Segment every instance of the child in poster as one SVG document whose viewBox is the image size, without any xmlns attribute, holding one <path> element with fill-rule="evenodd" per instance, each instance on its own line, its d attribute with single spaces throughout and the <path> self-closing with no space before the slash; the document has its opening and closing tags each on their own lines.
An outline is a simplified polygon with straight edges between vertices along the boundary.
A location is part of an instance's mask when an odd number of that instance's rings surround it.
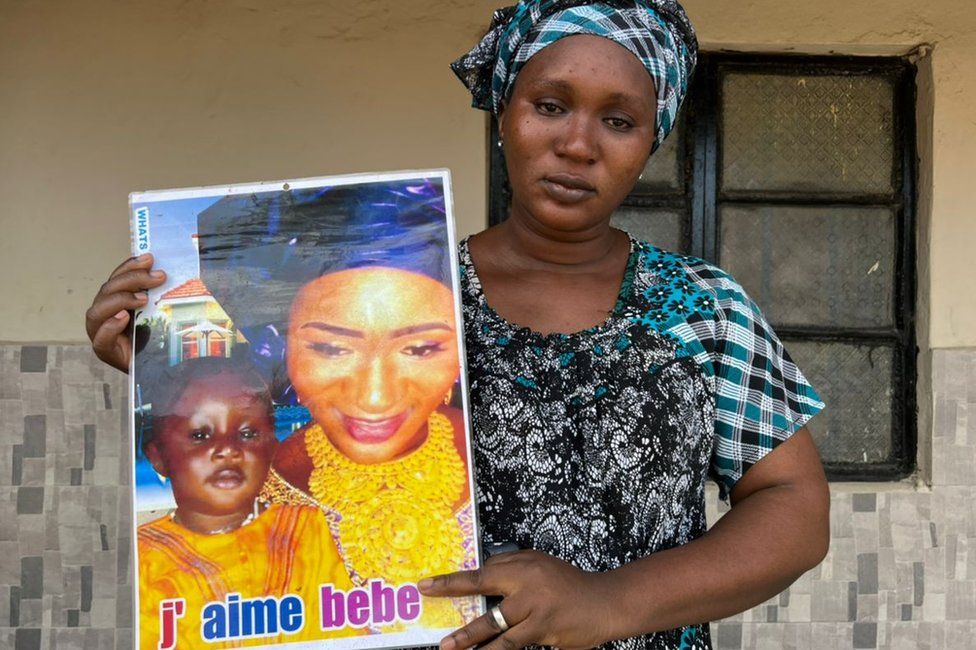
<svg viewBox="0 0 976 650">
<path fill-rule="evenodd" d="M 169 479 L 177 507 L 168 514 L 138 527 L 140 633 L 144 639 L 158 639 L 158 649 L 198 646 L 200 639 L 217 647 L 237 647 L 260 644 L 279 637 L 293 641 L 323 638 L 314 625 L 303 624 L 322 584 L 345 591 L 353 587 L 321 512 L 312 507 L 261 503 L 257 497 L 266 478 L 277 442 L 274 435 L 273 408 L 268 390 L 252 366 L 221 357 L 189 359 L 172 368 L 159 382 L 150 434 L 142 438 L 143 451 L 156 471 Z M 337 636 L 354 634 L 355 628 L 331 631 Z M 240 602 L 240 614 L 230 607 Z"/>
</svg>

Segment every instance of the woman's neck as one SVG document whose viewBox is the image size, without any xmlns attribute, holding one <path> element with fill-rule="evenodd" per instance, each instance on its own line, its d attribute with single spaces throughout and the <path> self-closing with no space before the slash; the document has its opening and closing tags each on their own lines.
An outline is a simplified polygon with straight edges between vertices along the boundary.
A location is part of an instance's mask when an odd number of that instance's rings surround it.
<svg viewBox="0 0 976 650">
<path fill-rule="evenodd" d="M 504 255 L 506 264 L 511 268 L 535 270 L 585 271 L 606 263 L 625 235 L 621 232 L 610 227 L 608 223 L 602 223 L 588 230 L 575 232 L 554 231 L 516 218 L 510 218 L 491 231 L 495 239 L 491 246 L 494 251 Z"/>
<path fill-rule="evenodd" d="M 529 226 L 512 217 L 507 221 L 471 239 L 469 251 L 486 301 L 497 314 L 510 323 L 542 334 L 579 332 L 605 323 L 619 297 L 630 251 L 630 242 L 626 233 L 612 228 L 605 222 L 587 231 L 550 233 Z"/>
</svg>

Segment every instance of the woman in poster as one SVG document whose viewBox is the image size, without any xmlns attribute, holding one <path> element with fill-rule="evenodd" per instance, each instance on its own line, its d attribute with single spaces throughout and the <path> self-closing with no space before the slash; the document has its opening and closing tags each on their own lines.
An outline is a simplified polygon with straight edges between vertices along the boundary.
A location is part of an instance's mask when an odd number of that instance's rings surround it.
<svg viewBox="0 0 976 650">
<path fill-rule="evenodd" d="M 354 582 L 380 578 L 391 584 L 412 583 L 420 577 L 474 566 L 472 515 L 463 414 L 452 402 L 460 371 L 454 298 L 450 285 L 449 241 L 441 182 L 416 180 L 227 197 L 201 213 L 198 219 L 201 279 L 251 343 L 252 352 L 277 379 L 277 403 L 293 401 L 308 409 L 312 421 L 283 440 L 262 494 L 266 502 L 318 506 L 329 516 Z M 445 629 L 462 624 L 471 600 L 425 599 L 420 625 Z"/>
<path fill-rule="evenodd" d="M 499 12 L 488 36 L 455 67 L 481 107 L 497 115 L 513 195 L 508 220 L 461 245 L 464 310 L 480 520 L 485 543 L 510 540 L 525 550 L 490 559 L 479 573 L 455 573 L 420 583 L 429 595 L 495 594 L 504 597 L 491 611 L 443 640 L 445 650 L 477 645 L 494 650 L 538 644 L 562 647 L 710 648 L 708 622 L 742 611 L 773 596 L 822 559 L 827 548 L 829 495 L 817 454 L 805 425 L 823 406 L 751 300 L 731 277 L 704 261 L 667 253 L 610 227 L 611 216 L 635 184 L 647 159 L 673 127 L 695 64 L 697 45 L 690 23 L 674 0 L 638 0 L 595 3 L 541 0 Z M 160 282 L 150 277 L 151 259 L 128 262 L 96 299 L 88 328 L 100 358 L 124 367 L 126 310 L 142 304 L 131 292 Z M 733 508 L 709 530 L 704 523 L 704 484 L 709 475 L 717 479 Z"/>
</svg>

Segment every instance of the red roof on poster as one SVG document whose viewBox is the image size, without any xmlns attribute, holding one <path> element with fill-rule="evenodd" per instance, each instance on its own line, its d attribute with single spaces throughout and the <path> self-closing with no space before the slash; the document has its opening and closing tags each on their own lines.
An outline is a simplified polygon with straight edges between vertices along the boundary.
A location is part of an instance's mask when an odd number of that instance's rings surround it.
<svg viewBox="0 0 976 650">
<path fill-rule="evenodd" d="M 183 298 L 203 296 L 210 296 L 212 295 L 202 281 L 198 278 L 193 278 L 168 291 L 161 296 L 159 300 Z"/>
</svg>

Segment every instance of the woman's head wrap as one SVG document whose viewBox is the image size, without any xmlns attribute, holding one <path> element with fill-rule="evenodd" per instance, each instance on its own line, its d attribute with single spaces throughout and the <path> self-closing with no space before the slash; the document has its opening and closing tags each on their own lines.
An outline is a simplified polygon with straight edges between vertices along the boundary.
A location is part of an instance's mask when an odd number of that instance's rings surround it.
<svg viewBox="0 0 976 650">
<path fill-rule="evenodd" d="M 697 61 L 697 41 L 693 27 L 679 3 L 674 0 L 611 0 L 595 3 L 584 0 L 521 0 L 518 5 L 496 10 L 489 30 L 477 46 L 450 66 L 473 95 L 472 106 L 497 114 L 502 104 L 510 95 L 518 73 L 529 59 L 547 46 L 566 36 L 577 34 L 589 34 L 605 37 L 625 47 L 637 57 L 651 76 L 657 93 L 656 134 L 653 150 L 657 149 L 673 128 Z"/>
<path fill-rule="evenodd" d="M 451 281 L 448 233 L 441 179 L 432 178 L 311 188 L 227 196 L 197 215 L 201 279 L 238 327 L 272 324 L 279 328 L 287 319 L 292 301 L 300 287 L 322 275 L 355 268 L 380 266 L 420 273 L 448 285 Z"/>
<path fill-rule="evenodd" d="M 200 279 L 247 340 L 252 361 L 272 388 L 276 403 L 284 403 L 294 398 L 286 373 L 284 358 L 288 318 L 292 301 L 302 286 L 322 275 L 355 268 L 382 266 L 422 274 L 450 286 L 452 257 L 445 211 L 444 188 L 440 178 L 431 178 L 233 195 L 223 198 L 198 215 Z"/>
</svg>

